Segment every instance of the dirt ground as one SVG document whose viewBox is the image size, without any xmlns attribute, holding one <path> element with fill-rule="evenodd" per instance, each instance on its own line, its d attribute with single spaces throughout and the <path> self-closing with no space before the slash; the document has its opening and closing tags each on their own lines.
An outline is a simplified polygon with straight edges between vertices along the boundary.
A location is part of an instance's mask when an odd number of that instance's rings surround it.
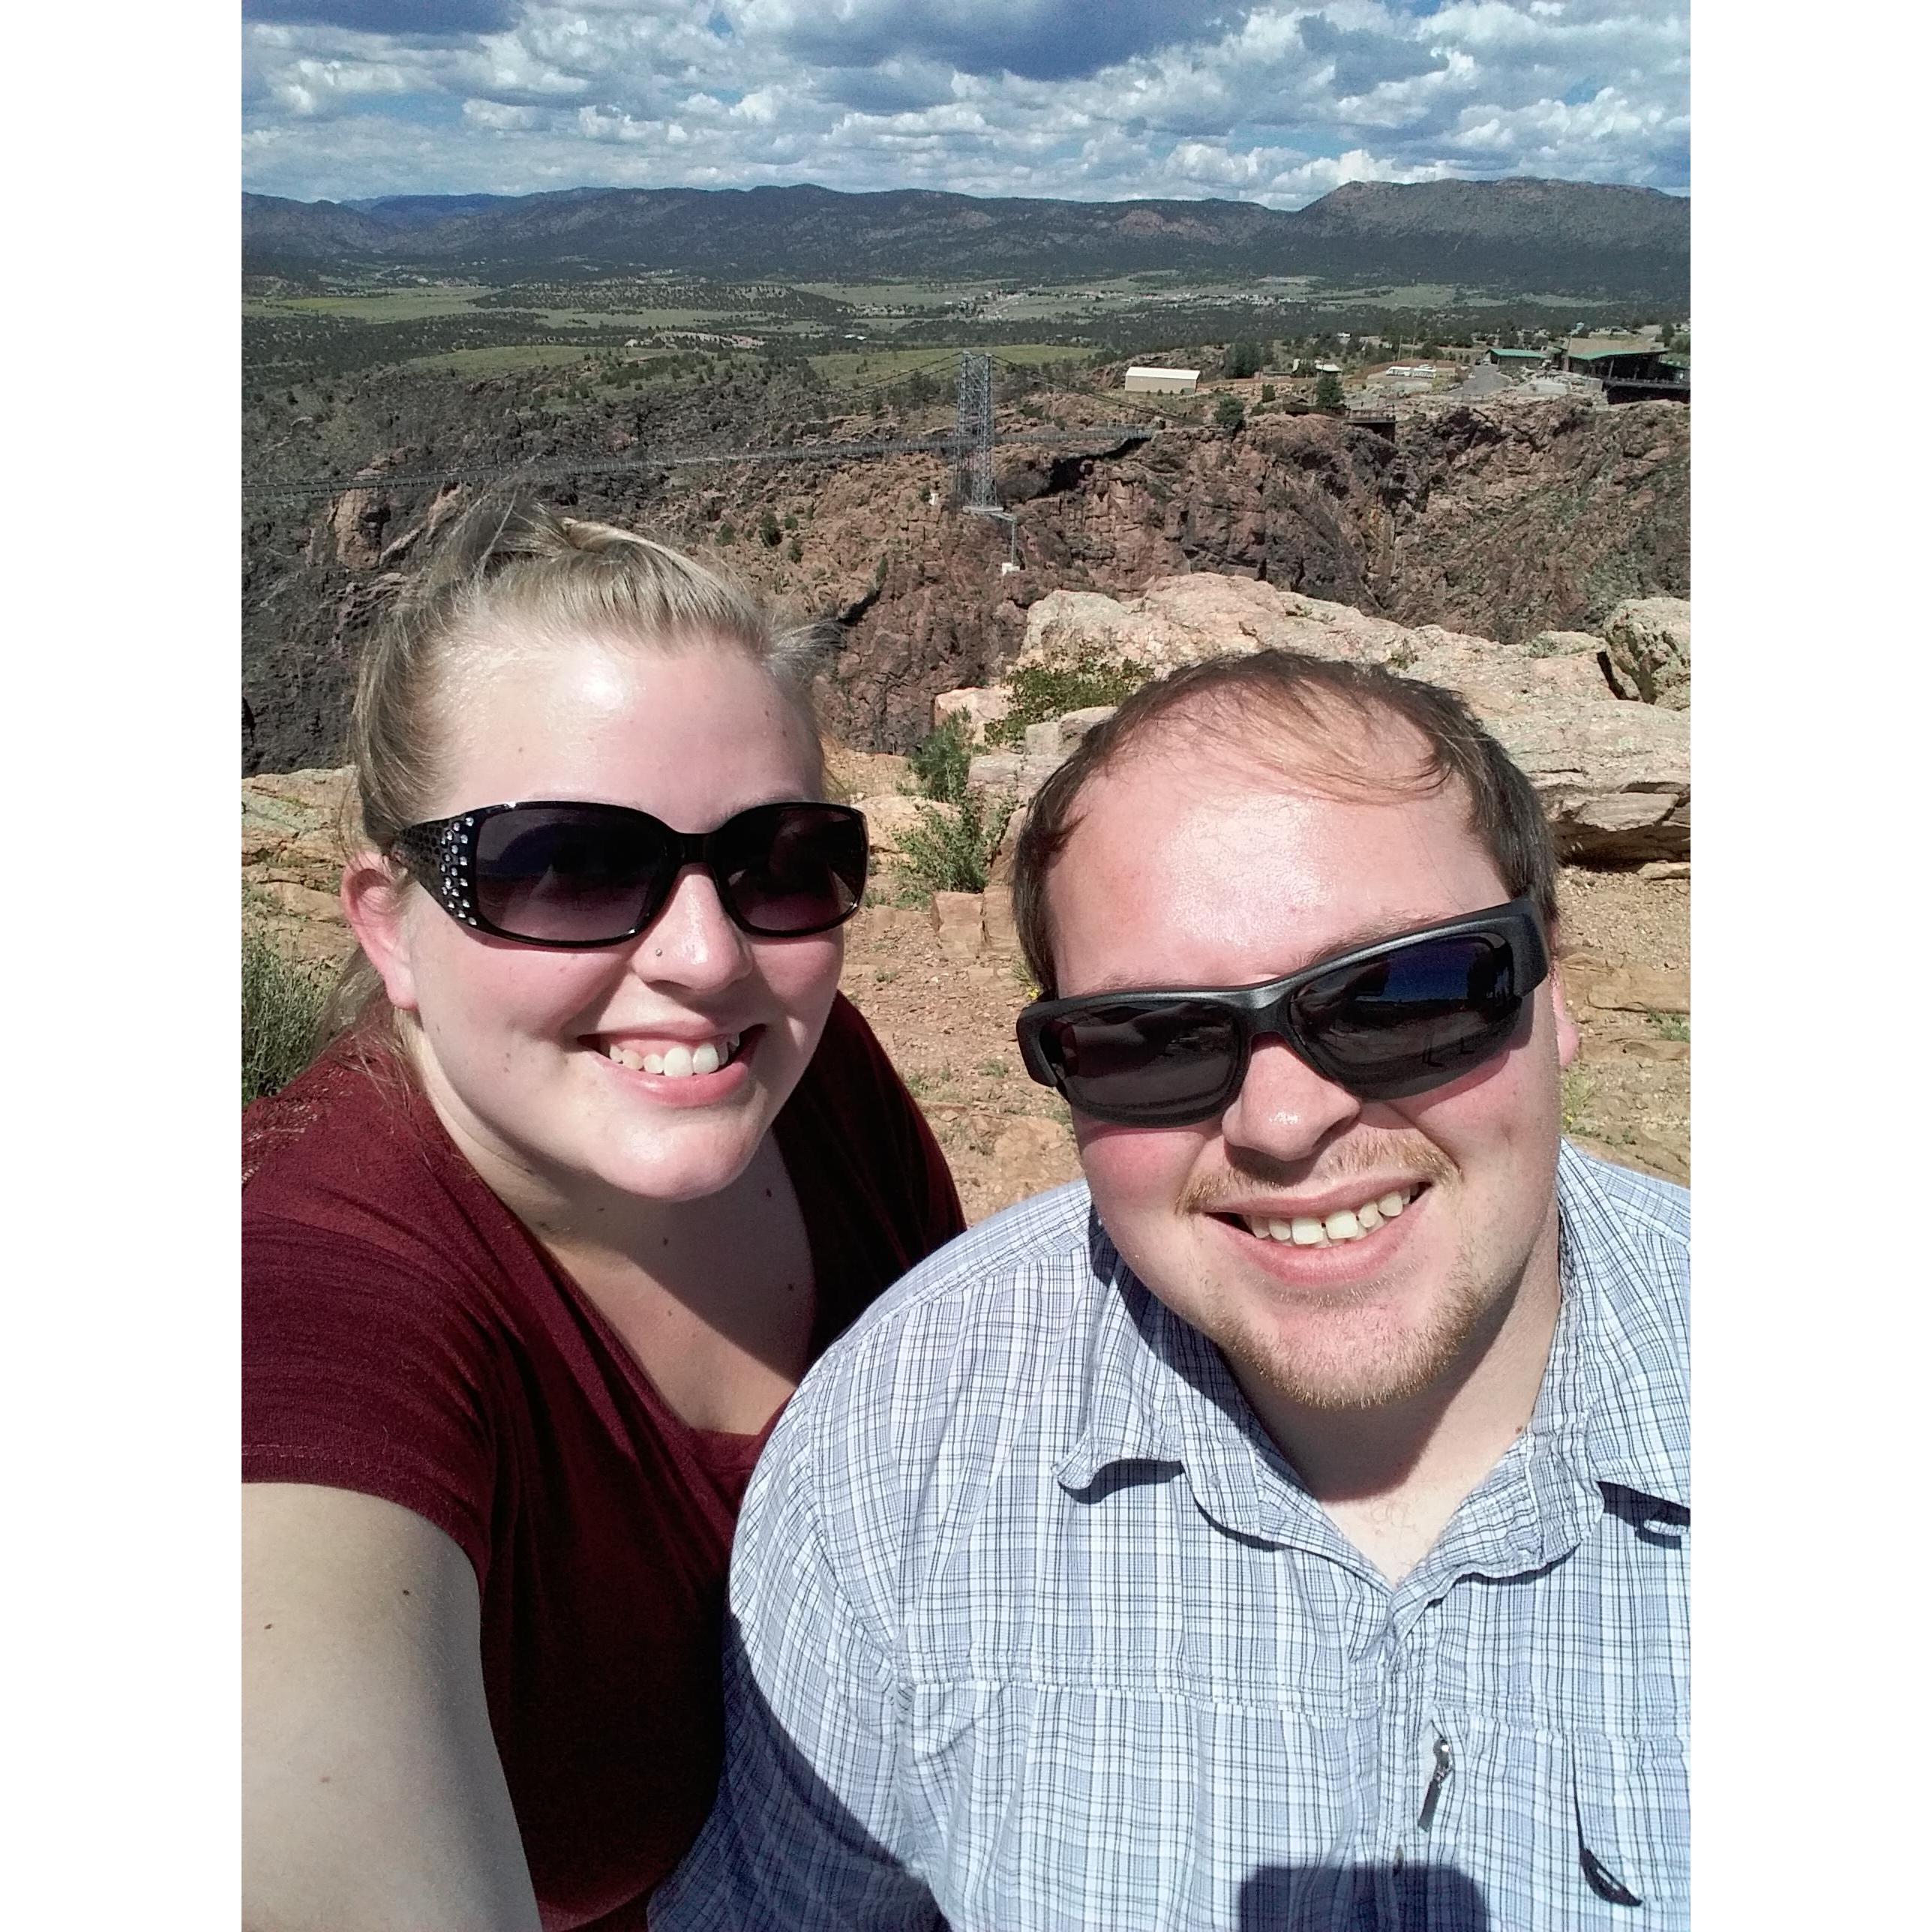
<svg viewBox="0 0 1932 1932">
<path fill-rule="evenodd" d="M 927 1114 L 951 1163 L 969 1218 L 976 1220 L 1030 1193 L 1076 1177 L 1078 1168 L 1064 1104 L 1026 1078 L 1013 1039 L 1012 1018 L 1031 993 L 1021 965 L 994 952 L 964 962 L 943 955 L 927 913 L 869 905 L 850 926 L 844 989 L 870 1021 Z M 1634 874 L 1594 872 L 1566 868 L 1560 883 L 1567 1002 L 1578 1021 L 1582 1051 L 1564 1083 L 1566 1131 L 1582 1146 L 1623 1164 L 1684 1182 L 1689 1178 L 1688 879 L 1640 880 Z"/>
</svg>

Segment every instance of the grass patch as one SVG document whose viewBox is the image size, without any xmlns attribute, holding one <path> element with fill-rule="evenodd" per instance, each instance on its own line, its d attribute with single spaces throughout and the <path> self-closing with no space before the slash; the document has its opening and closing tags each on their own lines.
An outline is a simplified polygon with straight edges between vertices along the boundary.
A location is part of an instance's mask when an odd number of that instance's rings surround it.
<svg viewBox="0 0 1932 1932">
<path fill-rule="evenodd" d="M 1022 668 L 1006 680 L 1012 698 L 1008 716 L 988 726 L 986 736 L 989 744 L 1014 746 L 1022 743 L 1027 728 L 1077 710 L 1103 705 L 1117 705 L 1149 680 L 1153 674 L 1147 666 L 1130 659 L 1118 662 L 1083 653 L 1073 658 Z"/>
<path fill-rule="evenodd" d="M 286 297 L 244 297 L 242 311 L 245 314 L 300 314 L 339 316 L 376 323 L 423 320 L 467 313 L 488 290 L 483 284 L 454 284 L 416 290 L 385 291 L 364 294 Z"/>
<path fill-rule="evenodd" d="M 917 821 L 902 832 L 899 874 L 908 888 L 926 900 L 936 892 L 984 892 L 992 862 L 1015 807 L 1012 800 L 1002 797 L 989 801 L 970 793 L 962 797 L 952 812 L 943 812 L 929 806 L 921 807 Z"/>
<path fill-rule="evenodd" d="M 278 1091 L 302 1070 L 312 1054 L 318 1022 L 333 976 L 286 956 L 260 928 L 244 922 L 242 932 L 242 1103 Z"/>
<path fill-rule="evenodd" d="M 386 366 L 400 370 L 430 370 L 475 376 L 580 364 L 605 350 L 580 344 L 502 344 L 478 347 L 454 349 L 406 359 Z"/>
<path fill-rule="evenodd" d="M 1664 1012 L 1652 1012 L 1648 1016 L 1650 1024 L 1660 1036 L 1666 1040 L 1688 1042 L 1690 1037 L 1690 1024 L 1688 1016 Z"/>
<path fill-rule="evenodd" d="M 920 794 L 932 800 L 956 804 L 964 801 L 972 752 L 971 728 L 964 717 L 955 712 L 916 745 L 908 758 L 911 776 Z"/>
<path fill-rule="evenodd" d="M 914 348 L 890 349 L 872 347 L 813 356 L 808 358 L 813 370 L 834 388 L 884 386 L 920 367 L 941 373 L 950 392 L 958 351 L 931 345 Z"/>
</svg>

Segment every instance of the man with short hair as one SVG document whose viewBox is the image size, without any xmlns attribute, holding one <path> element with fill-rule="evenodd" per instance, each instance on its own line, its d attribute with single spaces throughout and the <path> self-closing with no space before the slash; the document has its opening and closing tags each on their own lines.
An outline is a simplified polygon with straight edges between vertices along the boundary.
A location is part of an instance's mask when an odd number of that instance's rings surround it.
<svg viewBox="0 0 1932 1932">
<path fill-rule="evenodd" d="M 1274 651 L 1194 666 L 1140 692 L 1088 737 L 1038 796 L 1016 861 L 1016 918 L 1042 997 L 1020 1022 L 1027 1067 L 1070 1102 L 1085 1179 L 972 1229 L 900 1283 L 815 1369 L 782 1418 L 751 1487 L 734 1558 L 728 1758 L 711 1822 L 652 1911 L 666 1932 L 730 1928 L 1425 1928 L 1435 1931 L 1686 1924 L 1687 1193 L 1562 1144 L 1560 1079 L 1577 1042 L 1549 964 L 1556 910 L 1552 844 L 1528 782 L 1453 695 L 1382 671 Z"/>
</svg>

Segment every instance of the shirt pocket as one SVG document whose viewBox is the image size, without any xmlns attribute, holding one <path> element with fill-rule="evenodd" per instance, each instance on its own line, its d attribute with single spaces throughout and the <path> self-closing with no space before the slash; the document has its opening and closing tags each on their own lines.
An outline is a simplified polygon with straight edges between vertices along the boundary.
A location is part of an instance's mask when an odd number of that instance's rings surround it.
<svg viewBox="0 0 1932 1932">
<path fill-rule="evenodd" d="M 1576 1732 L 1570 1737 L 1570 1794 L 1580 1902 L 1599 1907 L 1587 1923 L 1646 1929 L 1688 1928 L 1688 1764 L 1681 1740 L 1668 1735 L 1630 1738 Z"/>
</svg>

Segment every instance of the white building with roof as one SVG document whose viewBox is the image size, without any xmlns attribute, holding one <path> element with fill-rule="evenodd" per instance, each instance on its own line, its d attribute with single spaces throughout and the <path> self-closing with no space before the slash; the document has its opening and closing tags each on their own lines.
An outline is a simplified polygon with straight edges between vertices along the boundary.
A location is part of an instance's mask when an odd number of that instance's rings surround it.
<svg viewBox="0 0 1932 1932">
<path fill-rule="evenodd" d="M 1193 394 L 1196 390 L 1200 373 L 1198 370 L 1161 368 L 1135 365 L 1126 368 L 1124 386 L 1127 392 Z"/>
</svg>

